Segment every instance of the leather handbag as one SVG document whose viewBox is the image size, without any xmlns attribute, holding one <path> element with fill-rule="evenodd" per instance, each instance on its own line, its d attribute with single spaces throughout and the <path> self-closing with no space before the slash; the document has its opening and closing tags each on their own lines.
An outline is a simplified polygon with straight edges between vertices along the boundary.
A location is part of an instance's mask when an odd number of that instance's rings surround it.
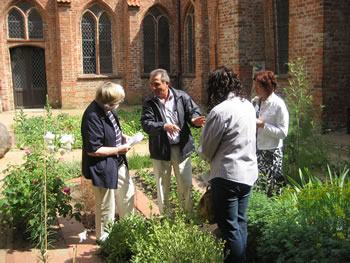
<svg viewBox="0 0 350 263">
<path fill-rule="evenodd" d="M 207 186 L 206 191 L 201 198 L 199 204 L 199 212 L 202 219 L 204 223 L 214 224 L 216 223 L 215 219 L 214 206 L 212 200 L 212 192 L 210 186 Z"/>
</svg>

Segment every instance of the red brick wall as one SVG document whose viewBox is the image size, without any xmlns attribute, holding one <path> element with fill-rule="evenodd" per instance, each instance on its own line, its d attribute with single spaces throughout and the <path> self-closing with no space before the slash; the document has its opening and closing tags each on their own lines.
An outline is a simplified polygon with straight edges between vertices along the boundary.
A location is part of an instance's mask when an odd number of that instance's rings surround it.
<svg viewBox="0 0 350 263">
<path fill-rule="evenodd" d="M 323 93 L 322 89 L 323 71 L 323 56 L 324 52 L 323 41 L 324 37 L 323 30 L 324 25 L 323 6 L 323 0 L 312 1 L 298 0 L 289 1 L 289 57 L 288 62 L 294 61 L 298 58 L 302 57 L 306 57 L 306 69 L 308 72 L 309 81 L 313 91 L 314 103 L 318 104 L 322 103 Z M 264 6 L 265 12 L 265 23 L 266 69 L 276 72 L 276 52 L 275 11 L 274 0 L 265 0 Z M 288 75 L 278 75 L 279 88 L 284 89 L 288 84 Z M 321 112 L 318 112 L 319 116 L 321 116 Z"/>
<path fill-rule="evenodd" d="M 217 5 L 211 2 L 209 6 L 209 13 L 211 14 L 209 30 L 211 34 L 209 37 L 211 56 L 210 54 L 210 68 L 213 69 L 217 66 L 223 66 L 231 67 L 237 72 L 248 94 L 250 94 L 252 83 L 252 68 L 251 63 L 255 61 L 265 61 L 264 24 L 264 8 L 263 1 L 259 0 L 227 1 L 220 0 Z"/>
<path fill-rule="evenodd" d="M 182 88 L 198 103 L 202 103 L 206 102 L 206 87 L 207 77 L 209 70 L 209 59 L 208 46 L 209 48 L 208 38 L 209 34 L 208 29 L 208 8 L 205 1 L 192 1 L 189 0 L 181 2 L 182 16 L 181 23 L 182 33 L 181 31 L 182 49 Z M 194 44 L 195 66 L 194 74 L 189 74 L 184 70 L 188 67 L 183 64 L 187 62 L 184 56 L 187 48 L 184 41 L 186 38 L 185 18 L 191 6 L 194 8 Z"/>
<path fill-rule="evenodd" d="M 304 1 L 299 0 L 295 1 L 290 1 L 290 6 L 289 13 L 290 19 L 289 26 L 289 61 L 294 61 L 299 57 L 305 57 L 307 60 L 306 69 L 309 73 L 310 81 L 312 85 L 314 102 L 316 104 L 322 103 L 323 97 L 322 89 L 323 71 L 323 59 L 324 49 L 323 45 L 324 37 L 324 19 L 323 4 L 324 0 L 310 1 Z"/>
<path fill-rule="evenodd" d="M 171 74 L 172 84 L 185 90 L 199 103 L 206 103 L 206 86 L 208 74 L 218 66 L 224 65 L 233 68 L 238 74 L 249 94 L 252 86 L 252 64 L 257 61 L 265 61 L 267 69 L 275 71 L 276 57 L 274 9 L 273 0 L 220 0 L 206 1 L 180 0 L 181 10 L 180 26 L 178 19 L 178 0 L 148 0 L 140 1 L 140 7 L 129 7 L 126 0 L 98 0 L 99 5 L 105 9 L 111 18 L 113 45 L 113 75 L 84 75 L 82 69 L 81 17 L 84 11 L 96 1 L 74 0 L 70 4 L 58 3 L 54 0 L 30 0 L 42 16 L 44 24 L 45 41 L 7 41 L 7 15 L 10 7 L 18 2 L 11 0 L 3 0 L 0 10 L 0 25 L 4 30 L 0 34 L 0 51 L 1 107 L 5 110 L 13 109 L 14 105 L 10 56 L 9 49 L 14 46 L 23 45 L 33 45 L 45 49 L 47 80 L 47 86 L 50 102 L 54 107 L 85 107 L 94 97 L 96 87 L 107 80 L 122 84 L 126 91 L 126 101 L 131 104 L 140 103 L 145 96 L 150 93 L 148 75 L 143 73 L 143 43 L 142 20 L 152 6 L 158 5 L 168 17 L 170 25 Z M 289 62 L 303 55 L 307 60 L 307 67 L 312 85 L 315 103 L 325 103 L 324 120 L 332 126 L 340 125 L 346 121 L 346 108 L 350 105 L 348 96 L 350 60 L 349 18 L 350 2 L 346 0 L 290 0 Z M 195 25 L 195 52 L 196 62 L 194 74 L 186 74 L 185 60 L 185 18 L 190 6 L 194 7 Z M 282 86 L 286 85 L 288 78 L 280 76 L 279 80 Z"/>
<path fill-rule="evenodd" d="M 318 116 L 323 119 L 325 127 L 337 128 L 346 125 L 346 109 L 350 107 L 349 90 L 350 78 L 348 77 L 350 69 L 350 38 L 348 33 L 350 26 L 350 2 L 345 0 L 336 0 L 334 1 L 324 0 L 311 1 L 299 0 L 290 1 L 289 12 L 289 61 L 294 61 L 299 57 L 306 57 L 306 69 L 309 74 L 309 80 L 313 91 L 314 105 L 324 104 L 323 112 L 318 112 Z M 275 71 L 276 60 L 274 11 L 273 6 L 273 0 L 265 0 L 265 34 L 266 56 L 266 68 Z M 279 81 L 280 86 L 285 87 L 288 83 L 286 76 L 280 76 Z"/>
<path fill-rule="evenodd" d="M 163 8 L 169 19 L 170 25 L 171 75 L 174 83 L 177 87 L 177 77 L 184 69 L 179 67 L 180 58 L 178 54 L 180 46 L 184 54 L 183 34 L 181 38 L 182 42 L 178 43 L 178 37 L 177 0 L 141 1 L 140 7 L 129 7 L 125 1 L 102 0 L 98 3 L 105 9 L 112 19 L 113 41 L 113 72 L 112 76 L 88 75 L 82 75 L 81 27 L 80 23 L 82 14 L 93 2 L 82 0 L 73 1 L 69 4 L 46 0 L 36 1 L 32 0 L 33 4 L 38 7 L 43 18 L 45 31 L 45 41 L 41 43 L 46 55 L 47 86 L 50 102 L 53 106 L 67 108 L 83 106 L 93 99 L 94 92 L 97 86 L 107 79 L 115 82 L 122 83 L 126 90 L 126 100 L 130 103 L 139 103 L 149 93 L 148 76 L 143 74 L 143 45 L 142 20 L 149 9 L 156 4 Z M 206 84 L 209 71 L 219 65 L 225 65 L 234 68 L 240 74 L 249 91 L 251 72 L 250 61 L 256 59 L 260 60 L 264 58 L 262 40 L 263 36 L 262 29 L 263 20 L 261 15 L 256 18 L 256 5 L 262 14 L 262 0 L 255 0 L 251 6 L 251 1 L 195 1 L 180 1 L 181 7 L 181 35 L 184 31 L 184 19 L 190 5 L 194 5 L 195 13 L 195 42 L 196 70 L 193 76 L 183 76 L 181 86 L 199 103 L 206 102 Z M 0 69 L 0 77 L 4 79 L 2 91 L 3 104 L 8 108 L 14 108 L 9 53 L 10 44 L 7 40 L 7 34 L 3 33 L 1 37 L 2 53 L 7 62 Z M 1 11 L 1 16 L 6 18 L 8 10 L 14 2 L 7 0 L 7 5 Z M 185 57 L 181 57 L 182 64 Z"/>
</svg>

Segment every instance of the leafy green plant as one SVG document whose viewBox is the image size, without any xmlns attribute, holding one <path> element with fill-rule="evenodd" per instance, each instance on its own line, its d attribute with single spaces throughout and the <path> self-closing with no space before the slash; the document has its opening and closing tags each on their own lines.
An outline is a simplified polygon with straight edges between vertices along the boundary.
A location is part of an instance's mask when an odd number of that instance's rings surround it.
<svg viewBox="0 0 350 263">
<path fill-rule="evenodd" d="M 193 173 L 194 175 L 203 173 L 209 171 L 210 168 L 210 164 L 201 158 L 199 156 L 196 152 L 191 155 L 191 160 L 193 169 Z M 201 129 L 191 127 L 191 133 L 192 133 L 195 144 L 197 150 L 200 144 L 200 137 Z"/>
<path fill-rule="evenodd" d="M 111 263 L 116 262 L 117 263 L 129 262 L 133 253 L 133 248 L 137 242 L 141 240 L 146 239 L 148 234 L 151 227 L 152 221 L 149 221 L 143 216 L 137 214 L 133 215 L 126 216 L 122 218 L 114 223 L 111 223 L 109 228 L 107 231 L 109 234 L 108 238 L 103 242 L 101 242 L 101 249 L 102 255 L 104 255 L 107 263 Z"/>
<path fill-rule="evenodd" d="M 44 127 L 44 119 L 46 123 L 46 131 L 57 135 L 68 134 L 73 134 L 75 141 L 72 148 L 78 149 L 82 148 L 81 128 L 81 116 L 71 116 L 65 113 L 58 114 L 57 116 L 54 116 L 50 105 L 47 102 L 45 116 L 40 116 L 28 118 L 22 109 L 15 111 L 14 124 L 14 130 L 17 140 L 16 147 L 20 149 L 35 148 L 42 146 L 42 138 Z M 144 133 L 145 139 L 149 138 L 147 134 L 143 132 L 140 120 L 141 114 L 141 108 L 139 107 L 130 111 L 122 110 L 123 109 L 118 110 L 118 114 L 123 131 L 123 133 L 131 136 L 140 131 Z"/>
<path fill-rule="evenodd" d="M 153 173 L 149 170 L 143 169 L 145 170 L 140 170 L 136 171 L 135 176 L 137 181 L 141 182 L 144 191 L 149 199 L 156 199 L 157 193 L 157 188 L 155 178 Z M 192 206 L 193 208 L 191 212 L 186 212 L 186 216 L 194 222 L 197 223 L 201 223 L 202 221 L 200 217 L 198 208 L 199 202 L 203 194 L 200 190 L 196 190 L 192 187 L 191 192 L 192 190 Z M 180 207 L 177 189 L 177 184 L 176 180 L 173 175 L 170 179 L 170 186 L 169 197 L 170 205 L 169 214 L 174 214 L 178 209 L 181 210 Z"/>
<path fill-rule="evenodd" d="M 289 132 L 284 144 L 284 174 L 296 178 L 298 174 L 298 169 L 306 167 L 313 170 L 321 167 L 323 163 L 327 162 L 327 155 L 322 144 L 322 140 L 320 138 L 320 133 L 319 122 L 315 114 L 316 112 L 320 112 L 321 106 L 313 103 L 313 97 L 311 93 L 311 86 L 308 77 L 308 73 L 305 66 L 306 62 L 306 58 L 299 58 L 295 61 L 288 63 L 290 76 L 288 80 L 289 84 L 284 90 L 285 99 L 289 113 L 290 119 L 289 128 Z"/>
<path fill-rule="evenodd" d="M 280 197 L 268 198 L 260 193 L 253 193 L 248 208 L 248 226 L 249 236 L 248 251 L 257 248 L 254 261 L 258 262 L 347 262 L 350 255 L 350 184 L 348 178 L 349 169 L 345 168 L 335 173 L 328 170 L 327 180 L 323 181 L 312 175 L 310 171 L 300 172 L 300 183 L 293 181 L 294 186 L 287 189 Z"/>
<path fill-rule="evenodd" d="M 170 262 L 179 262 L 184 263 L 189 262 L 193 263 L 212 262 L 223 262 L 224 258 L 223 251 L 223 242 L 216 240 L 214 236 L 206 231 L 203 232 L 199 230 L 199 226 L 188 222 L 188 218 L 184 214 L 178 213 L 173 217 L 151 218 L 150 220 L 138 215 L 125 217 L 116 222 L 112 225 L 108 239 L 101 245 L 102 252 L 106 255 L 107 262 Z"/>
<path fill-rule="evenodd" d="M 22 109 L 15 112 L 14 122 L 14 130 L 16 137 L 16 147 L 20 149 L 30 148 L 33 149 L 40 147 L 44 144 L 42 142 L 44 131 L 44 121 L 45 119 L 46 128 L 45 130 L 57 135 L 61 135 L 69 133 L 73 135 L 75 139 L 73 146 L 73 148 L 82 148 L 82 141 L 80 128 L 81 122 L 81 117 L 75 116 L 70 116 L 67 114 L 60 114 L 56 117 L 54 117 L 49 106 L 47 106 L 46 116 L 40 116 L 28 118 Z"/>
<path fill-rule="evenodd" d="M 339 233 L 346 238 L 350 238 L 350 208 L 349 204 L 350 198 L 350 189 L 347 176 L 349 171 L 346 167 L 337 174 L 332 172 L 328 165 L 328 173 L 327 180 L 323 182 L 319 179 L 311 174 L 309 170 L 305 168 L 305 175 L 300 171 L 300 177 L 301 185 L 294 181 L 293 182 L 294 188 L 297 193 L 297 204 L 296 206 L 300 214 L 300 220 L 305 225 L 314 225 L 319 231 L 329 235 L 336 233 Z"/>
<path fill-rule="evenodd" d="M 46 169 L 47 178 L 46 182 L 47 196 L 47 225 L 49 226 L 55 223 L 57 214 L 64 217 L 73 216 L 78 220 L 80 215 L 79 210 L 79 205 L 75 206 L 78 210 L 76 212 L 71 204 L 70 189 L 63 180 L 62 169 L 59 169 L 60 163 L 51 155 L 45 155 L 40 149 L 35 151 L 26 150 L 25 163 L 21 165 L 10 165 L 3 172 L 5 176 L 3 180 L 3 186 L 1 191 L 2 199 L 0 199 L 0 211 L 3 215 L 2 221 L 10 226 L 15 226 L 18 228 L 24 228 L 33 244 L 43 244 L 39 241 L 43 239 L 43 222 L 44 220 L 42 212 L 44 205 L 44 169 Z"/>
<path fill-rule="evenodd" d="M 149 155 L 140 155 L 136 154 L 129 157 L 128 158 L 128 165 L 130 170 L 137 170 L 147 168 L 151 168 L 152 166 L 152 161 Z"/>
<path fill-rule="evenodd" d="M 274 197 L 272 198 L 268 197 L 264 192 L 254 189 L 251 194 L 249 203 L 247 211 L 248 223 L 248 237 L 247 252 L 248 262 L 259 262 L 259 257 L 257 249 L 261 245 L 261 240 L 263 233 L 266 228 L 270 223 L 272 218 L 276 216 L 278 217 L 280 214 L 281 207 L 285 207 L 279 199 Z"/>
<path fill-rule="evenodd" d="M 143 185 L 148 197 L 151 199 L 156 196 L 157 192 L 157 187 L 155 177 L 153 173 L 149 170 L 138 170 L 135 174 L 135 175 L 143 184 Z M 176 180 L 174 176 L 171 176 L 170 181 L 169 201 L 170 201 L 172 207 L 178 206 L 179 203 L 177 189 L 177 184 Z"/>
<path fill-rule="evenodd" d="M 58 173 L 61 174 L 62 178 L 62 180 L 66 182 L 74 178 L 80 177 L 81 175 L 81 161 L 72 161 L 70 162 L 62 161 L 62 158 L 58 158 L 57 161 L 58 162 L 57 167 Z"/>
<path fill-rule="evenodd" d="M 123 133 L 128 135 L 131 136 L 137 133 L 138 132 L 142 132 L 145 137 L 143 138 L 148 139 L 148 134 L 143 131 L 140 119 L 141 119 L 142 108 L 140 107 L 136 107 L 128 111 L 123 109 L 119 109 L 118 112 L 118 116 L 122 127 Z"/>
</svg>

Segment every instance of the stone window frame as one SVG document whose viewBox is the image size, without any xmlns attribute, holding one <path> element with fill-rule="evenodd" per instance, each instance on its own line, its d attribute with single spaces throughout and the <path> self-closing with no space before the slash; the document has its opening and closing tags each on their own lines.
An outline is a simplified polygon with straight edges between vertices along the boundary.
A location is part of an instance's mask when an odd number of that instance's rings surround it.
<svg viewBox="0 0 350 263">
<path fill-rule="evenodd" d="M 289 49 L 289 0 L 274 0 L 274 9 L 275 31 L 276 39 L 275 37 L 276 49 L 275 55 L 276 57 L 276 74 L 282 75 L 286 75 L 289 71 L 287 63 L 288 63 Z M 285 14 L 286 10 L 288 13 L 287 15 Z M 278 16 L 284 12 L 280 17 Z"/>
<path fill-rule="evenodd" d="M 82 72 L 84 76 L 101 75 L 109 75 L 113 74 L 113 41 L 113 25 L 113 20 L 108 12 L 98 4 L 96 4 L 83 11 L 80 22 L 80 26 L 81 50 L 81 58 Z M 86 72 L 84 68 L 84 48 L 83 33 L 82 22 L 83 18 L 86 14 L 90 15 L 93 19 L 94 25 L 94 50 L 95 70 L 92 72 Z M 110 59 L 106 62 L 110 64 L 110 68 L 109 72 L 105 71 L 101 72 L 101 62 L 102 58 L 100 55 L 100 29 L 99 31 L 100 20 L 104 15 L 108 18 L 110 25 L 110 31 L 111 37 L 110 42 Z M 105 58 L 109 56 L 104 56 Z M 99 11 L 95 10 L 99 9 Z"/>
<path fill-rule="evenodd" d="M 155 28 L 154 35 L 154 56 L 147 59 L 153 59 L 154 65 L 154 69 L 158 68 L 162 68 L 166 69 L 170 74 L 171 70 L 171 34 L 172 32 L 170 19 L 166 13 L 161 7 L 155 6 L 150 9 L 145 15 L 141 23 L 142 27 L 143 37 L 142 43 L 144 56 L 143 57 L 143 69 L 142 69 L 144 74 L 149 74 L 153 69 L 149 70 L 145 68 L 146 66 L 145 61 L 147 58 L 145 57 L 146 51 L 145 40 L 144 23 L 149 17 L 153 21 L 155 25 L 154 30 Z M 160 54 L 159 45 L 160 47 L 159 31 L 159 27 L 161 19 L 163 19 L 167 22 L 169 38 L 168 39 L 168 50 L 167 54 Z M 159 58 L 163 55 L 168 56 L 168 68 L 160 66 Z"/>
<path fill-rule="evenodd" d="M 29 41 L 33 41 L 37 40 L 42 41 L 45 39 L 44 27 L 44 23 L 42 15 L 40 13 L 38 8 L 30 4 L 27 8 L 23 9 L 21 8 L 17 5 L 11 7 L 8 11 L 6 19 L 7 23 L 7 39 L 11 41 L 24 41 L 22 40 Z M 23 25 L 23 37 L 11 37 L 11 30 L 9 26 L 9 16 L 13 11 L 17 12 L 22 18 Z M 43 37 L 30 37 L 31 30 L 29 29 L 30 25 L 30 21 L 29 20 L 31 16 L 34 12 L 37 14 L 40 19 L 41 20 L 39 25 L 42 36 Z M 35 27 L 32 29 L 36 30 L 39 28 Z M 22 3 L 21 1 L 19 4 Z"/>
<path fill-rule="evenodd" d="M 184 26 L 184 61 L 185 59 L 184 67 L 185 65 L 184 72 L 187 74 L 191 75 L 195 74 L 196 70 L 196 64 L 195 43 L 195 13 L 194 6 L 190 5 L 187 12 L 185 19 Z M 191 27 L 191 32 L 189 32 L 189 26 L 190 28 L 189 22 L 191 21 L 192 22 Z"/>
</svg>

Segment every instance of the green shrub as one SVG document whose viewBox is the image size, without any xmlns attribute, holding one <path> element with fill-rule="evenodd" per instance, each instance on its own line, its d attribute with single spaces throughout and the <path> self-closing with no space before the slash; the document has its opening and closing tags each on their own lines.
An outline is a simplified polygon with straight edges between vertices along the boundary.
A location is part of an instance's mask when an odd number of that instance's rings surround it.
<svg viewBox="0 0 350 263">
<path fill-rule="evenodd" d="M 66 182 L 71 179 L 79 177 L 82 175 L 81 166 L 81 161 L 77 161 L 67 162 L 61 160 L 63 159 L 59 158 L 57 160 L 58 164 L 57 165 L 57 169 L 60 170 L 60 173 L 62 177 L 62 180 Z"/>
<path fill-rule="evenodd" d="M 15 112 L 14 125 L 14 131 L 17 139 L 16 146 L 17 148 L 22 149 L 29 148 L 33 149 L 37 149 L 42 146 L 42 142 L 44 133 L 44 118 L 46 121 L 46 127 L 45 132 L 51 132 L 57 135 L 70 134 L 74 135 L 74 141 L 73 148 L 82 148 L 81 127 L 81 117 L 77 116 L 70 116 L 67 114 L 60 114 L 56 117 L 53 117 L 49 107 L 46 113 L 46 116 L 32 117 L 28 118 L 22 109 Z"/>
<path fill-rule="evenodd" d="M 284 164 L 283 166 L 284 174 L 296 178 L 298 175 L 298 169 L 301 168 L 307 167 L 312 170 L 319 170 L 328 159 L 324 146 L 320 137 L 320 125 L 315 113 L 321 111 L 321 105 L 313 104 L 312 87 L 308 78 L 308 73 L 305 66 L 306 62 L 306 58 L 298 58 L 297 60 L 288 63 L 290 76 L 288 80 L 289 84 L 284 90 L 285 99 L 290 116 L 288 137 L 285 140 L 283 149 L 284 153 Z"/>
<path fill-rule="evenodd" d="M 27 118 L 27 116 L 22 109 L 15 112 L 14 122 L 14 130 L 17 140 L 16 147 L 20 149 L 31 148 L 36 148 L 42 146 L 42 139 L 44 132 L 44 118 L 46 121 L 46 132 L 51 132 L 57 135 L 68 134 L 72 134 L 75 140 L 73 148 L 78 149 L 82 149 L 81 126 L 81 116 L 71 116 L 65 113 L 60 114 L 55 117 L 53 116 L 50 105 L 46 104 L 46 115 L 42 116 Z M 143 131 L 140 120 L 141 116 L 141 108 L 136 108 L 131 111 L 119 110 L 118 114 L 123 131 L 124 134 L 131 136 L 140 131 L 143 133 L 146 140 L 149 136 Z"/>
<path fill-rule="evenodd" d="M 337 235 L 343 236 L 345 238 L 350 238 L 350 183 L 348 182 L 347 175 L 349 171 L 346 167 L 338 174 L 332 174 L 331 170 L 328 167 L 328 179 L 323 182 L 314 176 L 305 168 L 305 176 L 300 170 L 300 176 L 303 183 L 302 185 L 295 185 L 294 187 L 296 191 L 297 203 L 296 207 L 299 213 L 299 224 L 307 226 L 312 225 L 320 233 L 322 233 L 328 236 Z"/>
<path fill-rule="evenodd" d="M 3 182 L 1 193 L 3 197 L 0 201 L 0 213 L 4 215 L 2 221 L 10 226 L 15 226 L 29 233 L 31 241 L 34 244 L 43 238 L 44 232 L 43 226 L 44 218 L 43 210 L 44 208 L 44 179 L 45 173 L 47 180 L 46 186 L 47 192 L 47 226 L 53 225 L 56 221 L 57 215 L 65 217 L 70 216 L 74 216 L 78 221 L 80 215 L 79 210 L 75 212 L 71 204 L 70 188 L 68 188 L 64 181 L 63 171 L 60 167 L 60 163 L 51 155 L 46 155 L 39 150 L 31 152 L 27 149 L 25 157 L 25 163 L 20 165 L 12 165 L 7 167 L 3 172 L 5 176 Z M 79 208 L 78 204 L 75 208 Z"/>
<path fill-rule="evenodd" d="M 248 233 L 247 256 L 251 262 L 259 262 L 259 258 L 257 248 L 262 245 L 261 239 L 264 231 L 269 224 L 270 224 L 271 220 L 275 220 L 274 217 L 279 217 L 282 210 L 290 206 L 284 202 L 287 201 L 276 197 L 268 197 L 265 193 L 254 189 L 251 195 L 247 211 L 248 223 Z"/>
<path fill-rule="evenodd" d="M 113 224 L 111 224 L 108 230 L 109 234 L 108 239 L 101 243 L 101 251 L 105 258 L 107 263 L 117 263 L 129 262 L 134 252 L 132 250 L 135 245 L 141 240 L 146 239 L 148 234 L 151 227 L 151 221 L 149 221 L 143 216 L 137 214 L 135 215 L 126 216 L 117 221 Z"/>
<path fill-rule="evenodd" d="M 323 182 L 314 176 L 306 169 L 305 173 L 300 173 L 300 184 L 293 180 L 294 188 L 289 188 L 279 197 L 269 199 L 259 193 L 253 193 L 248 208 L 248 226 L 250 242 L 248 249 L 253 250 L 256 245 L 257 251 L 255 262 L 347 262 L 350 255 L 350 184 L 347 179 L 348 169 L 341 170 L 337 175 L 329 171 L 327 181 Z"/>
<path fill-rule="evenodd" d="M 115 223 L 112 227 L 108 238 L 101 246 L 102 251 L 106 256 L 107 262 L 132 262 L 136 263 L 141 262 L 179 262 L 184 263 L 189 262 L 193 263 L 214 262 L 223 262 L 224 258 L 223 251 L 223 243 L 216 240 L 214 236 L 208 232 L 204 232 L 200 231 L 198 225 L 188 223 L 187 217 L 183 215 L 178 214 L 173 218 L 165 217 L 160 220 L 154 218 L 147 220 L 143 217 L 138 215 L 134 216 L 128 216 Z"/>
</svg>

